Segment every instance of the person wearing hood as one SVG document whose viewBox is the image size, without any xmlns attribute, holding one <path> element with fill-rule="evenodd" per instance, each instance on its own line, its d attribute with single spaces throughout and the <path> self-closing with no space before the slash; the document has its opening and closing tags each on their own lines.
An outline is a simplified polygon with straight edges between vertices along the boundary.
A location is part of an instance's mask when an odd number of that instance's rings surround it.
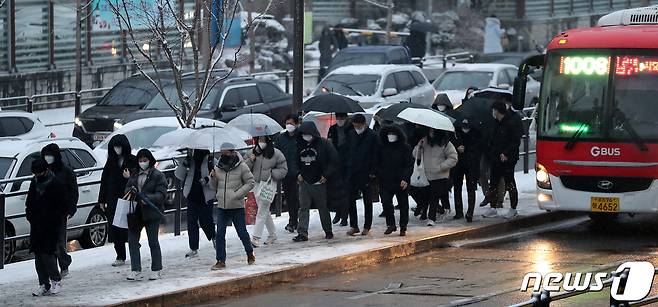
<svg viewBox="0 0 658 307">
<path fill-rule="evenodd" d="M 216 246 L 216 264 L 210 269 L 215 270 L 220 270 L 226 268 L 226 238 L 225 240 L 227 226 L 232 223 L 237 234 L 242 243 L 247 255 L 247 262 L 250 266 L 255 263 L 255 257 L 252 244 L 246 226 L 244 200 L 248 193 L 252 190 L 255 185 L 254 177 L 249 168 L 240 155 L 236 153 L 236 145 L 226 142 L 220 145 L 221 156 L 211 176 L 211 183 L 217 192 L 216 196 L 218 205 L 217 217 Z"/>
<path fill-rule="evenodd" d="M 295 233 L 298 223 L 298 212 L 299 208 L 298 185 L 297 176 L 299 172 L 298 157 L 298 147 L 299 137 L 297 130 L 299 123 L 299 116 L 296 114 L 288 114 L 285 120 L 285 131 L 278 134 L 274 141 L 274 146 L 282 152 L 286 160 L 287 168 L 287 173 L 282 182 L 283 197 L 289 214 L 289 221 L 285 229 L 291 233 Z"/>
<path fill-rule="evenodd" d="M 436 97 L 431 107 L 433 109 L 446 114 L 446 115 L 455 117 L 454 116 L 454 108 L 449 98 L 446 94 L 442 93 L 441 93 L 436 96 Z"/>
<path fill-rule="evenodd" d="M 462 186 L 465 178 L 466 183 L 468 207 L 466 215 L 467 222 L 472 222 L 476 198 L 476 192 L 479 175 L 479 169 L 482 152 L 482 136 L 479 130 L 474 127 L 468 119 L 463 119 L 460 123 L 456 125 L 456 137 L 453 142 L 458 154 L 458 163 L 453 169 L 452 176 L 454 191 L 454 197 L 456 214 L 453 219 L 460 219 L 464 217 L 463 212 Z"/>
<path fill-rule="evenodd" d="M 105 211 L 108 222 L 108 242 L 114 243 L 114 247 L 116 254 L 116 258 L 112 266 L 120 266 L 125 264 L 126 256 L 126 244 L 128 240 L 128 230 L 114 226 L 113 221 L 116 209 L 118 199 L 124 196 L 124 191 L 130 174 L 137 172 L 137 158 L 131 152 L 131 147 L 128 138 L 122 134 L 118 134 L 111 138 L 108 144 L 108 156 L 102 172 L 99 193 L 98 201 L 101 207 Z"/>
<path fill-rule="evenodd" d="M 136 206 L 135 213 L 140 219 L 137 225 L 129 225 L 128 243 L 131 262 L 131 272 L 127 279 L 133 281 L 143 280 L 141 261 L 140 246 L 139 242 L 142 228 L 145 228 L 151 257 L 151 269 L 152 273 L 148 280 L 156 280 L 161 278 L 162 262 L 162 255 L 158 237 L 160 224 L 164 216 L 164 204 L 167 194 L 167 183 L 165 175 L 155 168 L 156 160 L 151 152 L 147 149 L 142 149 L 138 151 L 137 156 L 139 171 L 131 173 L 126 186 L 126 193 L 130 193 L 132 197 L 136 202 Z"/>
<path fill-rule="evenodd" d="M 397 202 L 400 209 L 400 236 L 405 236 L 409 217 L 409 196 L 408 192 L 410 180 L 413 170 L 413 166 L 414 160 L 411 148 L 406 142 L 406 138 L 403 132 L 396 126 L 391 125 L 382 127 L 379 134 L 380 144 L 379 156 L 375 170 L 380 183 L 380 193 L 386 219 L 387 230 L 383 233 L 387 235 L 397 231 L 394 212 L 393 201 L 394 195 L 397 199 Z"/>
<path fill-rule="evenodd" d="M 25 204 L 26 218 L 30 224 L 30 250 L 35 256 L 35 266 L 39 281 L 39 288 L 31 294 L 35 296 L 42 296 L 59 293 L 61 289 L 61 282 L 62 276 L 58 270 L 56 253 L 58 249 L 59 231 L 65 221 L 69 209 L 67 205 L 68 193 L 62 193 L 66 188 L 63 182 L 50 171 L 46 162 L 41 159 L 35 159 L 31 165 L 31 171 L 34 177 L 31 181 Z"/>
<path fill-rule="evenodd" d="M 467 101 L 473 97 L 474 97 L 476 91 L 478 91 L 478 88 L 476 87 L 470 86 L 466 91 L 464 99 L 462 99 L 462 104 L 466 103 L 466 101 Z"/>
<path fill-rule="evenodd" d="M 188 149 L 186 158 L 178 166 L 175 171 L 175 175 L 183 184 L 183 195 L 187 201 L 187 226 L 190 251 L 184 256 L 187 258 L 193 258 L 198 255 L 199 241 L 199 228 L 200 226 L 208 240 L 216 244 L 215 239 L 216 235 L 215 226 L 212 216 L 212 210 L 215 199 L 216 191 L 210 183 L 210 174 L 214 168 L 216 162 L 208 149 Z"/>
<path fill-rule="evenodd" d="M 501 23 L 499 19 L 494 15 L 485 19 L 485 24 L 484 45 L 483 52 L 484 54 L 495 53 L 499 53 L 503 52 L 502 39 L 505 34 L 505 30 L 501 28 Z"/>
<path fill-rule="evenodd" d="M 61 227 L 58 232 L 57 257 L 62 277 L 68 276 L 69 269 L 72 259 L 67 250 L 68 243 L 67 240 L 67 219 L 71 219 L 76 214 L 79 194 L 78 190 L 77 177 L 73 170 L 63 163 L 61 152 L 59 146 L 55 142 L 45 146 L 41 151 L 41 156 L 46 162 L 50 171 L 65 185 L 65 189 L 61 192 L 67 193 L 66 198 L 68 202 L 66 205 L 67 211 L 67 215 L 63 217 L 63 221 L 59 224 Z"/>
<path fill-rule="evenodd" d="M 254 175 L 256 183 L 254 187 L 254 193 L 263 185 L 271 184 L 277 186 L 280 181 L 284 179 L 288 171 L 286 159 L 282 152 L 274 147 L 271 136 L 261 136 L 254 139 L 255 146 L 249 156 L 246 160 L 246 164 Z M 264 244 L 269 245 L 273 244 L 276 240 L 276 229 L 272 218 L 270 209 L 271 203 L 256 197 L 256 200 L 258 208 L 254 230 L 251 241 L 254 247 L 259 247 L 264 225 L 266 227 L 269 235 Z"/>
<path fill-rule="evenodd" d="M 355 114 L 352 119 L 354 129 L 348 133 L 347 139 L 347 146 L 348 150 L 347 161 L 348 182 L 350 187 L 350 204 L 349 211 L 350 229 L 347 233 L 350 237 L 359 233 L 358 217 L 356 201 L 360 193 L 363 197 L 364 211 L 364 225 L 361 235 L 368 235 L 372 224 L 373 212 L 372 189 L 371 184 L 375 176 L 375 170 L 377 162 L 379 147 L 378 136 L 367 126 L 366 117 L 362 114 Z"/>
<path fill-rule="evenodd" d="M 348 165 L 349 155 L 348 136 L 350 132 L 354 130 L 353 124 L 349 120 L 348 113 L 335 113 L 336 123 L 331 126 L 328 131 L 327 138 L 332 144 L 338 153 L 338 158 L 339 158 L 337 170 L 339 174 L 337 175 L 342 177 L 340 181 L 343 185 L 341 189 L 348 191 L 350 190 L 348 184 L 348 173 L 349 169 Z M 333 225 L 340 222 L 340 226 L 347 226 L 347 222 L 349 211 L 349 203 L 337 205 L 336 215 L 332 221 Z"/>
<path fill-rule="evenodd" d="M 300 168 L 298 173 L 300 205 L 299 214 L 299 224 L 297 230 L 298 234 L 292 241 L 299 242 L 308 241 L 309 213 L 311 205 L 315 205 L 319 212 L 322 227 L 325 233 L 325 239 L 333 239 L 331 219 L 328 209 L 327 202 L 327 181 L 335 175 L 336 169 L 334 164 L 337 156 L 337 153 L 330 142 L 321 138 L 316 126 L 313 122 L 303 122 L 300 126 L 298 130 L 302 138 L 299 143 L 299 164 Z"/>
</svg>

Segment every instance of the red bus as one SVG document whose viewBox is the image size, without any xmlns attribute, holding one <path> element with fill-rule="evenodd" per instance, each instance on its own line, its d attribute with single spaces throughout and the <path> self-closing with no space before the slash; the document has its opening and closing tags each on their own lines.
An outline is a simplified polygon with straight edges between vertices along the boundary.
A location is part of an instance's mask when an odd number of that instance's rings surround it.
<svg viewBox="0 0 658 307">
<path fill-rule="evenodd" d="M 557 210 L 589 212 L 594 221 L 606 221 L 622 213 L 658 213 L 658 6 L 618 11 L 601 17 L 596 27 L 569 30 L 554 37 L 548 46 L 546 54 L 526 59 L 515 81 L 515 107 L 522 109 L 525 79 L 532 67 L 543 67 L 543 79 L 537 111 L 537 156 L 536 173 L 539 208 L 550 211 Z"/>
</svg>

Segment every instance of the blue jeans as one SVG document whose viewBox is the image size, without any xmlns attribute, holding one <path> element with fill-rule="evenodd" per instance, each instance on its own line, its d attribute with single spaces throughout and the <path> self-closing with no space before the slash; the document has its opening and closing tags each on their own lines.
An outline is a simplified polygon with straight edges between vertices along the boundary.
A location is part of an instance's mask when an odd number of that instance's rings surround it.
<svg viewBox="0 0 658 307">
<path fill-rule="evenodd" d="M 202 228 L 208 240 L 210 240 L 216 236 L 215 227 L 212 215 L 213 206 L 212 201 L 205 204 L 200 204 L 194 203 L 188 200 L 187 211 L 187 227 L 189 239 L 189 246 L 191 250 L 198 250 L 199 246 L 199 227 Z"/>
<path fill-rule="evenodd" d="M 246 253 L 250 254 L 254 251 L 250 240 L 250 236 L 246 229 L 245 212 L 245 208 L 233 209 L 225 209 L 219 208 L 217 216 L 216 247 L 216 257 L 217 261 L 226 262 L 226 242 L 225 238 L 227 226 L 231 221 L 244 247 Z"/>
<path fill-rule="evenodd" d="M 153 272 L 162 270 L 162 255 L 158 237 L 159 232 L 160 220 L 145 222 L 145 225 L 148 242 L 151 253 L 151 269 Z M 131 265 L 131 270 L 133 271 L 142 272 L 140 249 L 140 243 L 139 243 L 142 227 L 135 230 L 129 230 L 128 241 Z"/>
</svg>

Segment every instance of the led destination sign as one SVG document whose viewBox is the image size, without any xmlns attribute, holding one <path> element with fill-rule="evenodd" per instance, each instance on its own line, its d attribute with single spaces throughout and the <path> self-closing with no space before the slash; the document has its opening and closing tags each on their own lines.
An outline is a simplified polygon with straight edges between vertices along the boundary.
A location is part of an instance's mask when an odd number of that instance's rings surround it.
<svg viewBox="0 0 658 307">
<path fill-rule="evenodd" d="M 610 70 L 610 64 L 611 58 L 604 56 L 562 56 L 560 59 L 560 74 L 577 76 L 581 75 L 586 76 L 607 76 Z M 648 59 L 644 57 L 634 56 L 616 56 L 615 74 L 619 76 L 630 76 L 645 73 L 658 73 L 658 59 Z"/>
</svg>

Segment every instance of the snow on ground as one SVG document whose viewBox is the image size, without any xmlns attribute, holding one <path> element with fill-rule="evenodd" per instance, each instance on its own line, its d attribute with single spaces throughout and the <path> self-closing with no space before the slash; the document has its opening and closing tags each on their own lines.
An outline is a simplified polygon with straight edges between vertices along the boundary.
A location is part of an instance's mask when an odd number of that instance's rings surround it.
<svg viewBox="0 0 658 307">
<path fill-rule="evenodd" d="M 163 279 L 156 281 L 128 282 L 126 276 L 130 270 L 129 264 L 118 268 L 110 267 L 115 255 L 112 245 L 70 253 L 73 258 L 69 276 L 62 281 L 63 291 L 57 296 L 34 298 L 30 294 L 38 285 L 33 260 L 10 264 L 0 271 L 0 306 L 35 305 L 103 305 L 151 296 L 177 290 L 234 279 L 245 276 L 288 268 L 335 257 L 394 245 L 450 232 L 501 222 L 504 218 L 480 218 L 483 209 L 476 206 L 476 218 L 473 224 L 467 224 L 464 220 L 452 221 L 452 215 L 434 227 L 427 227 L 411 214 L 407 237 L 399 237 L 396 233 L 384 237 L 385 219 L 377 217 L 381 211 L 381 204 L 375 204 L 373 227 L 369 236 L 347 237 L 345 233 L 349 228 L 334 226 L 335 240 L 325 241 L 316 209 L 311 211 L 310 242 L 296 243 L 291 241 L 293 235 L 283 229 L 288 220 L 287 213 L 275 218 L 278 240 L 275 245 L 256 248 L 256 265 L 247 266 L 245 252 L 236 234 L 231 228 L 227 232 L 227 269 L 220 271 L 211 271 L 210 267 L 215 263 L 215 253 L 210 242 L 202 238 L 198 258 L 187 260 L 184 256 L 188 249 L 188 239 L 186 231 L 179 238 L 167 233 L 160 236 L 164 264 Z M 534 171 L 529 174 L 516 173 L 520 194 L 519 215 L 526 216 L 541 213 L 536 204 Z M 142 263 L 145 274 L 149 274 L 150 258 L 146 236 L 142 234 Z M 363 225 L 363 209 L 359 202 L 359 223 Z M 478 202 L 483 196 L 478 192 Z M 253 226 L 248 226 L 248 231 L 252 230 Z M 411 207 L 415 206 L 411 200 Z"/>
<path fill-rule="evenodd" d="M 59 108 L 37 111 L 34 112 L 39 118 L 44 125 L 45 125 L 55 133 L 57 137 L 71 137 L 73 130 L 73 123 L 75 116 L 75 112 L 74 107 L 66 107 L 64 108 Z M 93 106 L 92 104 L 82 105 L 82 112 L 89 108 Z"/>
</svg>

